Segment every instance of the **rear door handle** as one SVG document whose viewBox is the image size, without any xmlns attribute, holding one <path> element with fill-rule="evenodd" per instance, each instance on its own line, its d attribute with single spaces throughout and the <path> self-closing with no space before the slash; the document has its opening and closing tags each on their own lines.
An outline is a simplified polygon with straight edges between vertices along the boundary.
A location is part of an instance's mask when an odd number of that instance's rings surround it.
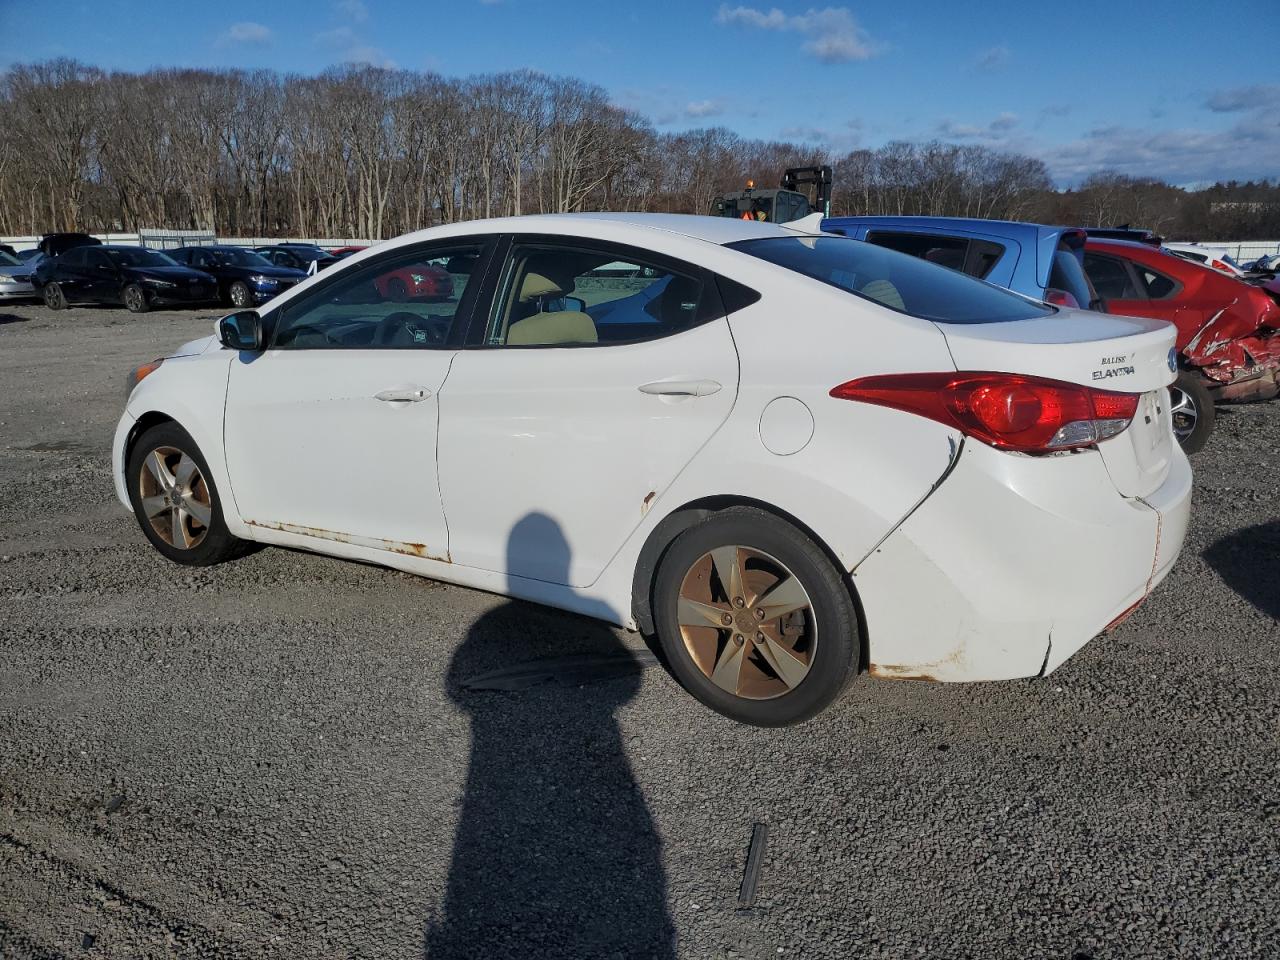
<svg viewBox="0 0 1280 960">
<path fill-rule="evenodd" d="M 430 391 L 424 388 L 416 387 L 417 388 L 388 389 L 375 394 L 376 400 L 387 402 L 419 402 L 426 399 L 430 395 Z"/>
<path fill-rule="evenodd" d="M 696 397 L 712 395 L 723 388 L 719 382 L 709 379 L 699 380 L 677 380 L 655 381 L 641 385 L 638 389 L 643 393 L 664 396 L 677 396 Z"/>
</svg>

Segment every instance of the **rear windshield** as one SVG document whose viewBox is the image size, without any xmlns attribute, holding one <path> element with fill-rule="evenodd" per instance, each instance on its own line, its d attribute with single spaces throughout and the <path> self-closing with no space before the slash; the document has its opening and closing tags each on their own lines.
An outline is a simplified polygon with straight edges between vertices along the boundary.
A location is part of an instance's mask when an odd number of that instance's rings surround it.
<svg viewBox="0 0 1280 960">
<path fill-rule="evenodd" d="M 1054 254 L 1048 287 L 1071 294 L 1081 308 L 1090 308 L 1097 297 L 1083 268 L 1083 251 L 1071 249 L 1064 244 L 1060 244 Z"/>
<path fill-rule="evenodd" d="M 902 253 L 844 237 L 794 237 L 741 241 L 728 246 L 893 309 L 925 320 L 948 323 L 978 323 L 1001 322 L 1042 317 L 1055 312 L 1055 308 L 1035 302 L 966 275 Z"/>
</svg>

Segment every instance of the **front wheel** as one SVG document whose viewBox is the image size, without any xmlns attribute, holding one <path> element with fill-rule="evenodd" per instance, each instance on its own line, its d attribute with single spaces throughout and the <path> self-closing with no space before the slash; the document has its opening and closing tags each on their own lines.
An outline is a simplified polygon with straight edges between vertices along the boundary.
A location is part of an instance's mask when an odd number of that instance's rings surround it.
<svg viewBox="0 0 1280 960">
<path fill-rule="evenodd" d="M 150 309 L 150 304 L 145 290 L 139 284 L 129 284 L 124 291 L 124 302 L 129 311 L 135 313 L 144 313 Z"/>
<path fill-rule="evenodd" d="M 1203 448 L 1212 432 L 1216 418 L 1216 411 L 1213 399 L 1200 375 L 1193 371 L 1181 370 L 1169 390 L 1174 434 L 1185 453 L 1192 454 Z"/>
<path fill-rule="evenodd" d="M 229 560 L 245 552 L 249 544 L 230 534 L 225 525 L 219 495 L 205 460 L 189 434 L 175 423 L 169 422 L 149 429 L 138 438 L 128 457 L 127 486 L 134 512 L 145 536 L 161 554 L 177 563 L 192 566 L 206 566 Z"/>
<path fill-rule="evenodd" d="M 818 546 L 795 526 L 756 508 L 739 507 L 722 511 L 684 532 L 669 548 L 658 568 L 653 597 L 659 639 L 672 671 L 684 687 L 705 705 L 739 722 L 770 727 L 795 724 L 813 716 L 836 700 L 857 673 L 859 624 L 852 598 L 837 570 Z"/>
<path fill-rule="evenodd" d="M 238 308 L 247 308 L 252 306 L 252 296 L 251 292 L 246 284 L 240 281 L 235 281 L 230 285 L 228 293 L 231 304 Z"/>
</svg>

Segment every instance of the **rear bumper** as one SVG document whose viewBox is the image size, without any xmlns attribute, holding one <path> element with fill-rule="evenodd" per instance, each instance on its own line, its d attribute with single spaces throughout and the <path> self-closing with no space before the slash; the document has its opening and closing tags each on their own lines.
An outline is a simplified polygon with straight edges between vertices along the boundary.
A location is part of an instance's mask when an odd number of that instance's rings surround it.
<svg viewBox="0 0 1280 960">
<path fill-rule="evenodd" d="M 947 681 L 999 680 L 1038 675 L 1053 670 L 1135 604 L 1141 602 L 1172 568 L 1186 535 L 1191 491 L 1191 471 L 1184 454 L 1176 450 L 1166 482 L 1148 498 L 1120 497 L 1097 450 L 1064 456 L 1037 458 L 1008 455 L 969 440 L 950 476 L 886 541 L 854 570 L 852 578 L 862 603 L 869 642 L 869 671 L 878 676 Z"/>
</svg>

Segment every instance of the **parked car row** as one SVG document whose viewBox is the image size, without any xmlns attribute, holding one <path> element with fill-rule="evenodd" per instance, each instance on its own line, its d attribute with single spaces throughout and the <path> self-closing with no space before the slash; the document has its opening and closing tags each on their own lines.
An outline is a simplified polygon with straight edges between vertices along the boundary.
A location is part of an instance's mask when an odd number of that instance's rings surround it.
<svg viewBox="0 0 1280 960">
<path fill-rule="evenodd" d="M 1280 392 L 1280 282 L 1272 275 L 1245 275 L 1225 251 L 1194 244 L 1166 244 L 1150 231 L 1121 228 L 1090 230 L 1014 222 L 938 217 L 846 217 L 825 219 L 822 228 L 916 256 L 1051 304 L 1167 321 L 1175 326 L 1177 377 L 1170 390 L 1175 435 L 1188 453 L 1201 449 L 1215 423 L 1215 403 L 1271 399 Z M 1116 367 L 1094 371 L 1101 383 L 1112 375 Z"/>
<path fill-rule="evenodd" d="M 107 244 L 85 233 L 57 233 L 44 236 L 36 248 L 19 252 L 0 248 L 0 300 L 42 299 L 49 308 L 59 310 L 77 304 L 121 304 L 137 314 L 158 306 L 222 303 L 238 308 L 260 306 L 318 270 L 322 270 L 364 247 L 345 247 L 335 254 L 313 244 L 285 243 L 249 248 L 223 244 L 200 245 L 161 251 L 135 245 Z M 452 284 L 434 268 L 423 263 L 382 279 L 386 290 L 404 300 L 419 298 L 443 299 L 452 295 Z"/>
</svg>

